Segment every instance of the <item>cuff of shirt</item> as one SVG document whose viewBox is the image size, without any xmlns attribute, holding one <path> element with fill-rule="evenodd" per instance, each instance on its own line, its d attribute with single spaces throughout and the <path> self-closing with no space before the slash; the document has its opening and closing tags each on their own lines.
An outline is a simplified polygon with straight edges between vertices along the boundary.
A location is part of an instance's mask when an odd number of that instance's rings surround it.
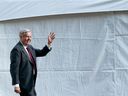
<svg viewBox="0 0 128 96">
<path fill-rule="evenodd" d="M 14 87 L 19 87 L 19 84 L 15 84 Z"/>
<path fill-rule="evenodd" d="M 47 46 L 49 49 L 50 50 L 51 49 L 51 45 L 47 44 Z"/>
</svg>

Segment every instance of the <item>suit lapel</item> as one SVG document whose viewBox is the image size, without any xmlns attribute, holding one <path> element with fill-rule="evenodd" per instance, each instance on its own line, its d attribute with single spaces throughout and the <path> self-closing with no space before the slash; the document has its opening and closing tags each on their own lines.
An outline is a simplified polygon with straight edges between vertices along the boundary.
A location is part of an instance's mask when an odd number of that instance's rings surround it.
<svg viewBox="0 0 128 96">
<path fill-rule="evenodd" d="M 30 62 L 32 63 L 30 59 L 28 54 L 21 43 L 22 42 L 17 43 L 19 44 L 19 47 L 25 55 Z"/>
</svg>

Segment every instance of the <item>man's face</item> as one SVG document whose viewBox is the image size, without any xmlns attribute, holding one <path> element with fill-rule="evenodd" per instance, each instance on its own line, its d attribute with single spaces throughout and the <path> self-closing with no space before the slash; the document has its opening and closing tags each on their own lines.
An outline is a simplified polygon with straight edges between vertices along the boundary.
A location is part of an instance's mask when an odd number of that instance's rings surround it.
<svg viewBox="0 0 128 96">
<path fill-rule="evenodd" d="M 27 33 L 22 35 L 20 38 L 21 42 L 25 45 L 27 45 L 31 42 L 32 34 L 31 32 L 27 32 Z"/>
</svg>

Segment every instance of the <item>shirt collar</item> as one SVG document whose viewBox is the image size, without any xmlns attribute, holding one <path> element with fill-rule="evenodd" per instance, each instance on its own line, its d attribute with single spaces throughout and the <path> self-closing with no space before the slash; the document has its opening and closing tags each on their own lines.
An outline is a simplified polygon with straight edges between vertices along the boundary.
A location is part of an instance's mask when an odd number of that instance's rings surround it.
<svg viewBox="0 0 128 96">
<path fill-rule="evenodd" d="M 24 48 L 26 49 L 28 46 L 25 45 L 20 41 Z"/>
</svg>

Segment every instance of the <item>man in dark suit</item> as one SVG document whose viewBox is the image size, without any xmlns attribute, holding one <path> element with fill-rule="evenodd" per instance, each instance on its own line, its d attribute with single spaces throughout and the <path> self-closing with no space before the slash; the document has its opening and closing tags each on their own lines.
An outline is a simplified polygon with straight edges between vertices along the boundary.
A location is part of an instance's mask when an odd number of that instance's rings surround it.
<svg viewBox="0 0 128 96">
<path fill-rule="evenodd" d="M 12 79 L 12 85 L 14 85 L 14 90 L 15 92 L 20 94 L 20 96 L 38 96 L 36 95 L 35 86 L 37 74 L 36 57 L 45 56 L 51 49 L 51 44 L 53 41 L 55 37 L 55 33 L 53 32 L 48 35 L 48 43 L 45 47 L 41 49 L 36 49 L 32 47 L 34 46 L 30 45 L 32 34 L 31 30 L 27 29 L 24 30 L 22 30 L 19 35 L 20 36 L 20 40 L 11 51 L 10 56 L 10 60 L 11 62 L 10 67 L 10 71 Z"/>
</svg>

